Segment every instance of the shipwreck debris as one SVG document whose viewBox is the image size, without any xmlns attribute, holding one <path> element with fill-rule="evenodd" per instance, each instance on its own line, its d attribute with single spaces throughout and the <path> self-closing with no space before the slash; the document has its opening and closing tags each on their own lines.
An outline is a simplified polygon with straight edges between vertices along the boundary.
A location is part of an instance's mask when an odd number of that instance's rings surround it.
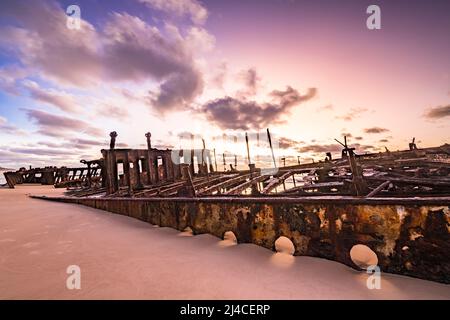
<svg viewBox="0 0 450 320">
<path fill-rule="evenodd" d="M 366 154 L 356 154 L 344 136 L 342 158 L 333 158 L 330 153 L 326 153 L 326 161 L 283 166 L 278 168 L 274 160 L 275 171 L 264 170 L 251 161 L 249 140 L 246 134 L 248 170 L 237 170 L 237 158 L 235 154 L 235 165 L 230 164 L 231 170 L 227 170 L 226 157 L 223 153 L 223 171 L 217 171 L 216 159 L 212 160 L 215 149 L 207 149 L 204 140 L 202 149 L 174 150 L 152 148 L 150 138 L 152 134 L 146 133 L 147 149 L 115 149 L 117 133 L 111 132 L 110 148 L 101 150 L 102 158 L 89 162 L 84 160 L 86 174 L 78 173 L 79 168 L 71 168 L 71 179 L 65 179 L 66 185 L 73 185 L 68 181 L 81 180 L 77 189 L 72 188 L 66 197 L 48 198 L 43 199 L 81 204 L 137 218 L 151 223 L 183 230 L 189 226 L 195 234 L 208 233 L 222 237 L 225 232 L 233 231 L 239 243 L 254 243 L 273 250 L 277 239 L 282 236 L 292 241 L 295 255 L 315 256 L 338 261 L 357 269 L 361 267 L 352 260 L 350 251 L 355 246 L 366 246 L 375 254 L 381 271 L 397 273 L 450 284 L 450 145 L 420 149 L 410 144 L 409 150 Z M 60 169 L 53 168 L 52 177 L 67 176 L 54 174 Z M 19 177 L 25 178 L 23 171 Z"/>
</svg>

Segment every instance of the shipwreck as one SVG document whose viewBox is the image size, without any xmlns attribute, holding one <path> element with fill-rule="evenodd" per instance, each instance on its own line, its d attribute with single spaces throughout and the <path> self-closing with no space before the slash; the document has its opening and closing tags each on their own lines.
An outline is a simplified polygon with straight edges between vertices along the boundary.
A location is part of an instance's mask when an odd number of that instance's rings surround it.
<svg viewBox="0 0 450 320">
<path fill-rule="evenodd" d="M 156 225 L 183 230 L 190 228 L 194 234 L 208 233 L 222 238 L 226 232 L 232 231 L 239 243 L 252 243 L 274 250 L 276 240 L 281 236 L 289 238 L 295 247 L 294 255 L 304 255 L 324 258 L 340 262 L 357 269 L 369 267 L 351 258 L 350 251 L 357 245 L 367 246 L 376 256 L 374 263 L 383 271 L 446 283 L 450 283 L 450 145 L 419 149 L 413 139 L 407 150 L 358 155 L 346 140 L 342 143 L 342 156 L 334 160 L 329 152 L 324 161 L 278 167 L 275 173 L 266 171 L 251 162 L 248 139 L 247 140 L 248 170 L 238 170 L 232 164 L 228 167 L 223 156 L 223 170 L 218 170 L 215 151 L 206 148 L 186 150 L 156 149 L 151 147 L 151 133 L 146 133 L 147 149 L 115 149 L 116 132 L 111 132 L 110 148 L 101 150 L 102 157 L 92 161 L 82 161 L 84 168 L 47 168 L 4 173 L 9 186 L 28 182 L 53 184 L 57 187 L 68 187 L 64 197 L 33 196 L 36 198 L 84 205 L 136 218 Z M 35 176 L 40 173 L 40 180 Z"/>
</svg>

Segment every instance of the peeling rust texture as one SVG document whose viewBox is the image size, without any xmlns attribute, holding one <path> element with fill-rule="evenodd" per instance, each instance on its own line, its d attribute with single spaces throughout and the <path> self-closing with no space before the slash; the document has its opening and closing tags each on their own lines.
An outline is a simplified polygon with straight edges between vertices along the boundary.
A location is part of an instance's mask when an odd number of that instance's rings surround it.
<svg viewBox="0 0 450 320">
<path fill-rule="evenodd" d="M 38 198 L 80 204 L 132 217 L 158 225 L 183 230 L 189 226 L 195 234 L 208 233 L 222 238 L 226 231 L 233 231 L 240 243 L 252 243 L 274 250 L 275 240 L 281 236 L 289 237 L 295 246 L 295 255 L 304 255 L 324 258 L 340 262 L 357 269 L 359 268 L 351 261 L 349 252 L 354 245 L 363 244 L 371 248 L 378 256 L 378 264 L 382 271 L 410 276 L 450 284 L 450 198 L 425 198 L 417 199 L 414 204 L 402 199 L 379 199 L 372 201 L 357 198 L 323 199 L 277 199 L 273 197 L 257 198 L 227 198 L 223 197 L 195 198 L 149 198 L 79 198 L 61 197 L 57 198 L 37 197 Z"/>
</svg>

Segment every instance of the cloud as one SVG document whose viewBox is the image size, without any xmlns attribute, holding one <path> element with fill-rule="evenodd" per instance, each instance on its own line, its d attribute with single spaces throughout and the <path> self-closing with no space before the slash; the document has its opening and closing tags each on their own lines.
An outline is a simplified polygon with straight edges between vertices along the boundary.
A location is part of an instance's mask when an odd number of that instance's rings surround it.
<svg viewBox="0 0 450 320">
<path fill-rule="evenodd" d="M 296 147 L 297 145 L 301 143 L 301 142 L 293 140 L 289 138 L 284 137 L 280 137 L 278 140 L 278 147 L 282 149 L 287 149 Z"/>
<path fill-rule="evenodd" d="M 20 95 L 20 91 L 17 84 L 18 80 L 27 77 L 28 75 L 25 69 L 19 66 L 15 65 L 7 65 L 0 68 L 0 88 L 4 91 L 10 94 L 15 95 Z"/>
<path fill-rule="evenodd" d="M 341 153 L 341 152 L 343 148 L 341 145 L 337 144 L 312 144 L 310 145 L 304 146 L 297 149 L 298 152 L 305 153 L 319 154 L 328 152 L 337 153 Z M 353 143 L 355 144 L 350 144 L 350 146 L 355 148 L 357 153 L 362 153 L 371 152 L 374 148 L 373 146 L 369 145 L 364 145 L 357 143 Z"/>
<path fill-rule="evenodd" d="M 14 135 L 25 135 L 26 133 L 26 132 L 12 125 L 8 124 L 8 122 L 6 118 L 0 116 L 0 133 Z"/>
<path fill-rule="evenodd" d="M 152 145 L 152 148 L 161 149 L 161 150 L 170 149 L 174 149 L 175 147 L 174 145 L 165 143 L 159 143 L 161 144 L 156 144 Z"/>
<path fill-rule="evenodd" d="M 318 108 L 319 111 L 330 111 L 334 110 L 334 106 L 330 104 L 328 105 L 326 105 Z"/>
<path fill-rule="evenodd" d="M 216 68 L 217 70 L 209 81 L 214 87 L 221 89 L 223 89 L 225 81 L 227 77 L 228 69 L 228 65 L 226 62 L 222 61 Z"/>
<path fill-rule="evenodd" d="M 104 61 L 107 66 L 108 77 L 117 81 L 126 80 L 140 81 L 150 78 L 160 81 L 159 88 L 151 91 L 147 101 L 158 111 L 162 113 L 177 107 L 182 107 L 188 104 L 203 91 L 203 74 L 196 68 L 192 53 L 187 44 L 195 39 L 196 43 L 211 41 L 205 31 L 201 31 L 197 28 L 190 30 L 186 39 L 181 38 L 175 26 L 167 26 L 169 35 L 162 34 L 158 29 L 147 24 L 139 18 L 125 14 L 114 13 L 104 30 L 107 40 L 104 47 L 105 53 Z"/>
<path fill-rule="evenodd" d="M 121 148 L 129 148 L 129 145 L 126 143 L 116 143 L 116 147 Z"/>
<path fill-rule="evenodd" d="M 286 90 L 274 90 L 269 94 L 273 97 L 279 99 L 279 105 L 285 108 L 289 108 L 297 104 L 311 99 L 316 96 L 317 92 L 317 88 L 309 88 L 307 94 L 303 96 L 299 94 L 297 90 L 292 88 L 291 86 L 287 86 Z"/>
<path fill-rule="evenodd" d="M 5 21 L 14 21 L 13 25 L 0 26 L 0 45 L 10 52 L 17 54 L 22 65 L 42 73 L 56 80 L 78 85 L 90 83 L 93 75 L 100 73 L 101 59 L 97 51 L 98 35 L 92 25 L 82 20 L 80 30 L 67 30 L 66 25 L 66 18 L 65 11 L 54 1 L 39 1 L 32 5 L 27 1 L 20 0 L 16 1 L 5 0 L 0 2 L 0 18 Z M 16 46 L 11 46 L 11 43 L 16 43 Z"/>
<path fill-rule="evenodd" d="M 193 26 L 188 29 L 187 33 L 185 38 L 184 45 L 188 47 L 190 52 L 208 52 L 212 50 L 215 46 L 215 37 L 210 34 L 207 30 L 201 27 Z"/>
<path fill-rule="evenodd" d="M 387 143 L 390 141 L 387 139 L 380 139 L 379 142 L 382 143 Z"/>
<path fill-rule="evenodd" d="M 376 147 L 371 145 L 364 145 L 357 143 L 353 144 L 350 144 L 352 145 L 350 146 L 355 148 L 357 153 L 360 153 L 373 152 L 374 149 L 376 149 Z"/>
<path fill-rule="evenodd" d="M 201 5 L 201 3 L 195 0 L 139 0 L 140 2 L 145 4 L 150 7 L 170 14 L 174 14 L 178 16 L 188 16 L 194 24 L 203 24 L 206 20 L 208 16 L 208 12 L 206 8 Z"/>
<path fill-rule="evenodd" d="M 40 141 L 35 145 L 41 146 L 45 146 L 51 148 L 59 148 L 66 147 L 66 144 L 50 142 L 48 141 Z M 31 146 L 33 145 L 31 144 L 27 144 Z"/>
<path fill-rule="evenodd" d="M 129 116 L 129 114 L 127 110 L 123 108 L 110 104 L 102 104 L 95 109 L 97 110 L 96 114 L 107 118 L 115 118 L 123 120 L 125 118 Z"/>
<path fill-rule="evenodd" d="M 75 103 L 75 97 L 65 92 L 56 90 L 52 88 L 48 89 L 44 89 L 39 86 L 36 82 L 28 80 L 24 80 L 23 83 L 24 87 L 28 89 L 30 96 L 36 100 L 55 106 L 60 109 L 64 111 L 73 113 L 80 111 L 80 107 Z"/>
<path fill-rule="evenodd" d="M 284 91 L 276 90 L 271 92 L 272 101 L 269 103 L 259 103 L 255 101 L 251 101 L 229 97 L 225 97 L 207 102 L 202 106 L 201 111 L 205 114 L 207 119 L 224 129 L 240 129 L 247 130 L 251 128 L 258 128 L 265 127 L 269 124 L 283 123 L 282 117 L 287 115 L 292 107 L 310 99 L 316 95 L 316 88 L 310 88 L 306 95 L 300 95 L 298 91 L 289 86 Z"/>
<path fill-rule="evenodd" d="M 429 118 L 430 119 L 439 119 L 443 118 L 448 117 L 450 116 L 450 105 L 445 105 L 447 106 L 442 106 L 434 107 L 430 109 L 426 112 L 425 117 Z"/>
<path fill-rule="evenodd" d="M 109 146 L 109 142 L 105 140 L 93 140 L 87 139 L 75 138 L 70 140 L 70 144 L 74 147 L 80 149 L 88 149 L 94 147 L 105 147 Z"/>
<path fill-rule="evenodd" d="M 355 119 L 355 118 L 359 118 L 362 114 L 368 111 L 368 109 L 366 108 L 351 108 L 349 112 L 341 116 L 337 116 L 334 118 L 339 119 L 341 119 L 345 121 L 351 121 Z"/>
<path fill-rule="evenodd" d="M 64 150 L 48 148 L 10 148 L 9 151 L 22 154 L 28 154 L 40 156 L 46 156 L 65 155 L 76 155 L 77 151 Z"/>
<path fill-rule="evenodd" d="M 254 68 L 250 68 L 248 69 L 240 72 L 238 76 L 239 80 L 243 81 L 245 89 L 241 90 L 237 93 L 237 96 L 243 97 L 254 96 L 257 92 L 258 86 L 261 79 L 257 73 L 256 69 Z"/>
<path fill-rule="evenodd" d="M 387 132 L 391 131 L 390 130 L 385 128 L 377 127 L 370 127 L 372 128 L 368 128 L 364 129 L 364 132 L 370 134 L 377 134 Z"/>
<path fill-rule="evenodd" d="M 62 148 L 77 149 L 82 150 L 91 149 L 96 146 L 98 148 L 108 146 L 109 142 L 106 140 L 96 140 L 76 138 L 65 140 L 65 141 L 61 143 L 57 143 L 49 141 L 40 141 L 34 145 L 30 145 L 30 147 L 40 147 L 45 146 L 49 148 L 61 149 Z"/>
<path fill-rule="evenodd" d="M 16 153 L 10 151 L 6 148 L 0 146 L 0 160 L 1 166 L 5 166 L 9 168 L 16 168 L 20 167 L 19 162 L 20 160 L 23 164 L 27 164 L 33 161 L 33 157 L 28 154 L 24 154 Z"/>
<path fill-rule="evenodd" d="M 79 160 L 80 158 L 74 150 L 53 150 L 40 147 L 31 148 L 23 147 L 17 147 L 10 149 L 4 146 L 0 146 L 0 166 L 17 169 L 21 167 L 27 167 L 31 165 L 35 167 L 40 167 L 58 164 L 58 165 L 79 166 Z M 51 159 L 51 163 L 48 161 Z"/>
<path fill-rule="evenodd" d="M 351 138 L 352 136 L 352 134 L 347 132 L 345 132 L 341 134 L 342 137 L 346 136 L 347 138 Z"/>
<path fill-rule="evenodd" d="M 197 69 L 195 57 L 201 45 L 203 49 L 214 45 L 214 38 L 205 30 L 199 27 L 191 27 L 184 38 L 176 27 L 167 24 L 164 31 L 148 24 L 139 18 L 125 13 L 111 13 L 102 25 L 96 27 L 82 19 L 80 30 L 70 30 L 66 28 L 66 14 L 59 4 L 53 1 L 40 1 L 32 6 L 25 0 L 12 1 L 0 1 L 0 18 L 5 21 L 14 21 L 11 25 L 0 26 L 0 48 L 19 59 L 21 64 L 44 78 L 58 84 L 87 88 L 105 83 L 131 81 L 140 84 L 147 80 L 153 81 L 157 89 L 152 89 L 150 102 L 161 112 L 190 103 L 203 89 L 203 74 Z M 43 101 L 54 104 L 65 110 L 70 109 L 70 104 L 66 101 L 68 96 L 62 97 L 57 93 L 30 87 L 31 94 Z M 194 8 L 195 1 L 191 1 L 192 5 L 180 4 L 182 8 Z M 155 1 L 155 5 L 166 3 Z M 169 1 L 173 6 L 178 2 Z M 10 43 L 18 43 L 13 48 Z M 197 47 L 192 49 L 193 42 Z"/>
<path fill-rule="evenodd" d="M 38 132 L 44 135 L 56 137 L 63 137 L 69 134 L 77 134 L 84 133 L 93 136 L 102 136 L 103 134 L 102 130 L 96 128 L 81 120 L 76 119 L 52 114 L 43 111 L 31 109 L 23 109 L 26 113 L 29 119 L 35 121 L 39 127 Z"/>
<path fill-rule="evenodd" d="M 328 144 L 324 145 L 318 144 L 311 144 L 313 145 L 309 145 L 298 148 L 298 151 L 302 153 L 308 153 L 306 152 L 315 153 L 336 152 L 341 152 L 343 147 L 337 144 Z"/>
<path fill-rule="evenodd" d="M 104 36 L 103 51 L 104 49 L 103 57 L 104 71 L 110 79 L 121 81 L 126 80 L 140 81 L 146 79 L 150 76 L 158 80 L 174 73 L 184 71 L 183 69 L 189 69 L 191 60 L 190 56 L 178 39 L 171 39 L 175 41 L 169 41 L 169 36 L 165 37 L 160 30 L 155 27 L 149 25 L 138 17 L 132 16 L 126 13 L 112 13 L 103 30 Z"/>
<path fill-rule="evenodd" d="M 363 137 L 359 136 L 353 138 L 356 140 L 363 140 Z"/>
<path fill-rule="evenodd" d="M 151 94 L 149 100 L 151 104 L 155 107 L 155 109 L 163 113 L 169 110 L 172 110 L 176 108 L 182 108 L 186 106 L 198 95 L 203 91 L 203 81 L 200 73 L 194 70 L 188 71 L 190 72 L 176 73 L 169 77 L 165 82 L 160 85 L 159 90 L 156 94 Z"/>
</svg>

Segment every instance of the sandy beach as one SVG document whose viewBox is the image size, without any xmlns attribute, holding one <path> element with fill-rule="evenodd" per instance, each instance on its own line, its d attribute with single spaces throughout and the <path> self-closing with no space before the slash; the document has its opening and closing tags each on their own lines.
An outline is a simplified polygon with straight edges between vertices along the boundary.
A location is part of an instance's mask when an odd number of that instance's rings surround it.
<svg viewBox="0 0 450 320">
<path fill-rule="evenodd" d="M 311 257 L 296 257 L 274 252 L 252 244 L 230 245 L 229 241 L 219 239 L 210 235 L 191 236 L 169 228 L 160 228 L 135 219 L 81 206 L 50 202 L 28 198 L 27 194 L 59 195 L 64 191 L 50 186 L 19 186 L 15 189 L 0 189 L 0 299 L 7 299 L 450 299 L 450 286 L 423 280 L 390 274 L 382 274 L 380 290 L 366 288 L 367 273 L 356 271 L 339 263 Z M 78 265 L 81 270 L 81 290 L 66 289 L 67 270 L 68 265 Z"/>
</svg>

